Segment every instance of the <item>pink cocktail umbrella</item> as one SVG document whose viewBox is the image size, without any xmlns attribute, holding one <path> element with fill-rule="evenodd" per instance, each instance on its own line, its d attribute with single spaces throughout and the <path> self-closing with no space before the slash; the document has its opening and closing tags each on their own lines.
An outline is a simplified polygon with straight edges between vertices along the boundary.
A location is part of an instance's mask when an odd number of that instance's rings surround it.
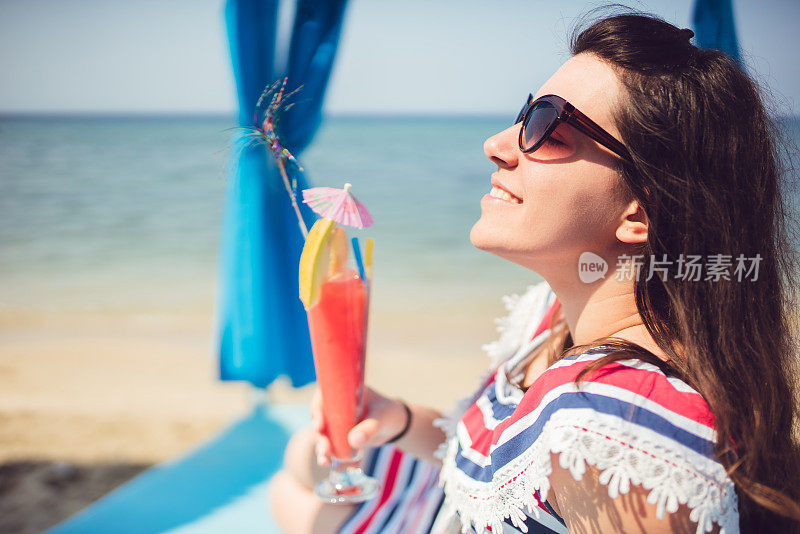
<svg viewBox="0 0 800 534">
<path fill-rule="evenodd" d="M 373 224 L 373 220 L 367 208 L 351 194 L 352 184 L 346 183 L 343 189 L 324 187 L 309 188 L 303 191 L 303 201 L 316 213 L 321 216 L 332 220 L 337 223 L 358 228 L 367 228 Z"/>
</svg>

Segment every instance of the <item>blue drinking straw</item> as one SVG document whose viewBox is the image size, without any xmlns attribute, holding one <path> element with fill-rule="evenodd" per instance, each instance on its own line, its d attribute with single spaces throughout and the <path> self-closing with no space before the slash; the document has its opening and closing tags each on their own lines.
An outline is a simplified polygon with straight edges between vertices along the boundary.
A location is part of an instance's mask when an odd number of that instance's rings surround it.
<svg viewBox="0 0 800 534">
<path fill-rule="evenodd" d="M 360 278 L 366 283 L 367 283 L 361 252 L 357 236 L 351 239 L 353 248 L 354 254 L 355 259 L 359 273 Z"/>
</svg>

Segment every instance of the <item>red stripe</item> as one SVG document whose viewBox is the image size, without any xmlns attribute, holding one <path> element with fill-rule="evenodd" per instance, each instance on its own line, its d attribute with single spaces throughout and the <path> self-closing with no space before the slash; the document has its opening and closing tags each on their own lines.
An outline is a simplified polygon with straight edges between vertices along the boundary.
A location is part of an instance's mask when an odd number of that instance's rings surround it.
<svg viewBox="0 0 800 534">
<path fill-rule="evenodd" d="M 531 342 L 535 338 L 540 334 L 551 327 L 552 320 L 555 313 L 560 306 L 560 302 L 557 298 L 549 307 L 546 312 L 542 320 L 539 325 L 530 339 Z"/>
<path fill-rule="evenodd" d="M 486 427 L 483 413 L 475 402 L 465 412 L 460 421 L 464 426 L 473 444 L 472 448 L 484 455 L 488 453 L 488 449 L 491 445 L 491 433 Z M 487 382 L 483 389 L 485 389 L 495 382 L 497 371 L 495 371 Z M 482 442 L 482 445 L 477 445 Z"/>
<path fill-rule="evenodd" d="M 484 390 L 491 384 L 495 382 L 497 377 L 497 373 L 499 372 L 502 367 L 502 364 L 501 364 L 494 368 L 490 374 L 490 375 L 483 385 L 483 390 Z"/>
<path fill-rule="evenodd" d="M 400 450 L 394 450 L 388 470 L 388 474 L 384 484 L 380 498 L 376 506 L 370 514 L 353 533 L 355 534 L 363 534 L 372 521 L 376 513 L 379 511 L 389 498 L 394 488 L 398 470 L 403 454 Z"/>
<path fill-rule="evenodd" d="M 478 452 L 484 456 L 488 456 L 494 441 L 494 434 L 492 430 L 485 429 L 483 433 L 477 435 L 470 446 L 470 448 Z"/>
<path fill-rule="evenodd" d="M 483 414 L 478 406 L 476 400 L 466 411 L 462 417 L 461 421 L 470 437 L 471 441 L 475 442 L 487 429 L 484 423 L 484 418 Z"/>
</svg>

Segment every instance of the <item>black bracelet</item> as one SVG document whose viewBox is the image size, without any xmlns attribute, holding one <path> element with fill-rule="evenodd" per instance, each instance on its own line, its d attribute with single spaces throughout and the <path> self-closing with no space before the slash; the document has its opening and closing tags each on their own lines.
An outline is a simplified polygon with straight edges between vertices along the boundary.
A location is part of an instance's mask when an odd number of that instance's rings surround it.
<svg viewBox="0 0 800 534">
<path fill-rule="evenodd" d="M 406 421 L 405 425 L 401 431 L 385 443 L 392 443 L 398 440 L 404 436 L 408 431 L 411 425 L 412 418 L 412 414 L 411 410 L 407 404 L 401 400 L 398 399 L 398 402 L 400 402 L 404 409 L 406 413 Z"/>
</svg>

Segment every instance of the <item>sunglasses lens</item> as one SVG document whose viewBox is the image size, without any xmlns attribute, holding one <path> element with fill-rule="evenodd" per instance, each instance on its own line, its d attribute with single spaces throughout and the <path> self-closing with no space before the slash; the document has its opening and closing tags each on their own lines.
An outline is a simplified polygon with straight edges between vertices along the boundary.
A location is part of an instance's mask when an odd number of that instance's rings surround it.
<svg viewBox="0 0 800 534">
<path fill-rule="evenodd" d="M 523 124 L 520 136 L 520 146 L 523 151 L 528 150 L 541 142 L 550 127 L 555 123 L 558 118 L 559 112 L 550 102 L 544 101 L 537 103 L 528 115 L 526 122 Z"/>
</svg>

